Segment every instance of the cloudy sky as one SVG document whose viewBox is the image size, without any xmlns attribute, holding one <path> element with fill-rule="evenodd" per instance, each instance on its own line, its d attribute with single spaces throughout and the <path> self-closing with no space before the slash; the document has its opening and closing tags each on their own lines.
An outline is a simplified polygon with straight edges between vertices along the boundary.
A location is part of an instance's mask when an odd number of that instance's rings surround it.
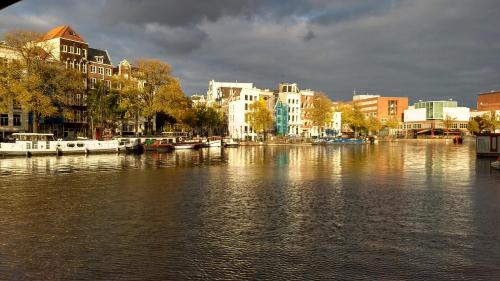
<svg viewBox="0 0 500 281">
<path fill-rule="evenodd" d="M 342 0 L 278 1 L 240 0 L 186 0 L 148 1 L 120 0 L 96 1 L 24 0 L 0 11 L 0 33 L 16 28 L 31 29 L 44 32 L 55 26 L 69 24 L 94 47 L 108 50 L 115 64 L 125 58 L 132 61 L 139 57 L 159 58 L 172 64 L 187 94 L 206 92 L 208 80 L 254 82 L 257 87 L 274 89 L 280 81 L 297 82 L 300 87 L 324 91 L 335 100 L 347 100 L 351 98 L 353 90 L 393 96 L 409 96 L 412 102 L 419 99 L 455 99 L 463 104 L 474 107 L 477 93 L 500 88 L 500 2 L 496 0 Z"/>
</svg>

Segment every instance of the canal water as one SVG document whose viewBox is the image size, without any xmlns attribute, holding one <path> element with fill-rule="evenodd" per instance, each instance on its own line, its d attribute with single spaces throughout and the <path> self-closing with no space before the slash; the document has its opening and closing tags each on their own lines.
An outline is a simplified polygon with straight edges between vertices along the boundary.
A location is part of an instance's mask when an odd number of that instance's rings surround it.
<svg viewBox="0 0 500 281">
<path fill-rule="evenodd" d="M 208 279 L 240 280 L 245 279 L 269 280 L 384 279 L 500 279 L 500 172 L 489 168 L 490 159 L 476 159 L 473 144 L 455 145 L 447 143 L 400 142 L 368 145 L 246 147 L 175 152 L 170 154 L 145 154 L 141 156 L 104 155 L 0 159 L 0 280 L 17 280 L 185 280 Z"/>
</svg>

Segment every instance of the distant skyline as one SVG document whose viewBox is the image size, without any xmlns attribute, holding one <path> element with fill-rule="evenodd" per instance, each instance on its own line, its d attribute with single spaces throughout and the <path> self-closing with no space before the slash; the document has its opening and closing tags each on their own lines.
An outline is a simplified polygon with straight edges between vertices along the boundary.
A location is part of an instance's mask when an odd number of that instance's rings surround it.
<svg viewBox="0 0 500 281">
<path fill-rule="evenodd" d="M 275 89 L 279 82 L 297 82 L 299 87 L 323 91 L 336 100 L 350 100 L 353 91 L 392 96 L 409 96 L 412 103 L 417 100 L 456 99 L 460 104 L 475 108 L 477 93 L 500 89 L 500 3 L 495 0 L 468 1 L 464 0 L 372 0 L 367 1 L 345 0 L 334 1 L 322 0 L 300 1 L 223 0 L 145 1 L 119 0 L 97 1 L 32 1 L 19 2 L 0 11 L 0 31 L 2 35 L 9 30 L 19 28 L 45 32 L 56 26 L 68 24 L 84 37 L 92 47 L 108 50 L 115 65 L 124 58 L 131 61 L 140 57 L 158 58 L 171 64 L 187 95 L 206 92 L 209 80 L 253 82 L 257 87 Z"/>
</svg>

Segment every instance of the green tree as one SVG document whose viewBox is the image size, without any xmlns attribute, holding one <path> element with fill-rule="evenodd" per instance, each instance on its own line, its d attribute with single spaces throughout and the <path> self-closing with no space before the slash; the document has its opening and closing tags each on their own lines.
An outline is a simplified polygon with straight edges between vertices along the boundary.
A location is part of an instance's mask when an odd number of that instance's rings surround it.
<svg viewBox="0 0 500 281">
<path fill-rule="evenodd" d="M 260 99 L 253 102 L 249 107 L 249 111 L 246 115 L 249 124 L 253 129 L 253 130 L 259 134 L 264 133 L 264 139 L 266 139 L 267 131 L 272 128 L 273 122 L 272 114 L 267 107 L 266 101 L 264 99 Z"/>
<path fill-rule="evenodd" d="M 87 111 L 92 137 L 96 138 L 96 131 L 99 129 L 103 130 L 107 128 L 114 128 L 117 119 L 121 114 L 122 112 L 119 107 L 119 96 L 117 92 L 110 89 L 102 83 L 98 82 L 95 87 L 95 89 L 89 89 L 86 100 L 87 104 Z"/>
<path fill-rule="evenodd" d="M 448 115 L 447 114 L 443 120 L 443 125 L 445 129 L 446 132 L 450 132 L 449 131 L 456 119 L 457 118 L 452 117 Z"/>
</svg>

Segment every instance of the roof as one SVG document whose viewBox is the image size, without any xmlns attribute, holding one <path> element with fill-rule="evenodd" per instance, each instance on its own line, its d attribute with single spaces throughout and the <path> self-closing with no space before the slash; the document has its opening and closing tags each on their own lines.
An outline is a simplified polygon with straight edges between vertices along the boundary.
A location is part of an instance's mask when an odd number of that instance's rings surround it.
<svg viewBox="0 0 500 281">
<path fill-rule="evenodd" d="M 486 95 L 495 95 L 500 94 L 500 90 L 496 90 L 498 91 L 494 91 L 486 92 L 478 94 L 479 96 Z"/>
<path fill-rule="evenodd" d="M 43 35 L 40 39 L 41 41 L 48 40 L 58 38 L 62 38 L 79 42 L 86 43 L 85 39 L 82 37 L 77 33 L 68 25 L 63 25 L 65 26 L 59 26 L 52 29 Z"/>
<path fill-rule="evenodd" d="M 89 61 L 98 63 L 96 57 L 102 56 L 103 57 L 103 61 L 102 63 L 106 64 L 111 65 L 111 60 L 107 51 L 106 50 L 102 50 L 88 47 L 90 48 L 88 48 L 87 58 Z"/>
</svg>

